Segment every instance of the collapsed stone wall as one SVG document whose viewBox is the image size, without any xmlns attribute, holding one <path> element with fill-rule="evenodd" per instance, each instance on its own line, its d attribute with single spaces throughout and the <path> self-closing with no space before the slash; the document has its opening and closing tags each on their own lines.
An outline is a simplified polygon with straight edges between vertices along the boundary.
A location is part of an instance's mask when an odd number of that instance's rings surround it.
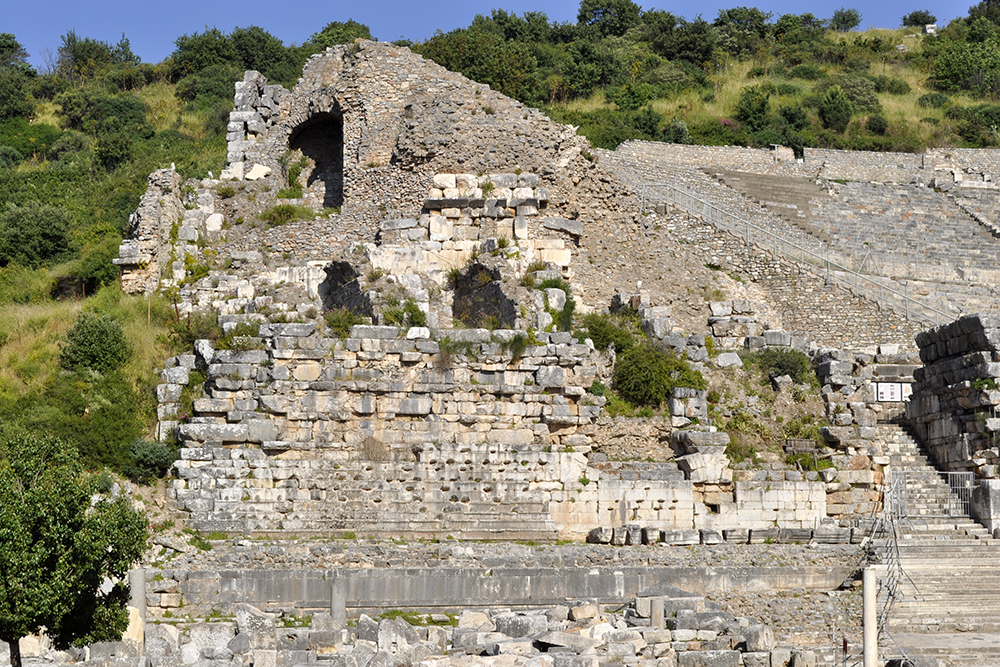
<svg viewBox="0 0 1000 667">
<path fill-rule="evenodd" d="M 123 241 L 119 248 L 119 256 L 112 261 L 122 269 L 122 290 L 128 293 L 151 292 L 158 288 L 161 272 L 169 263 L 171 230 L 184 215 L 184 209 L 180 197 L 181 177 L 173 168 L 154 171 L 148 178 L 148 186 L 135 213 L 129 217 L 129 237 Z"/>
<path fill-rule="evenodd" d="M 924 156 L 924 165 L 936 171 L 951 171 L 955 185 L 959 187 L 1000 188 L 1000 150 L 992 149 L 936 148 L 938 149 L 928 149 Z"/>
<path fill-rule="evenodd" d="M 205 396 L 192 401 L 193 413 L 176 427 L 182 446 L 172 495 L 195 527 L 207 531 L 246 532 L 304 532 L 363 531 L 384 534 L 554 539 L 557 534 L 581 536 L 595 524 L 631 518 L 669 527 L 690 527 L 694 512 L 691 485 L 680 476 L 651 481 L 642 488 L 610 479 L 601 484 L 599 471 L 588 467 L 589 436 L 603 399 L 585 393 L 594 376 L 587 346 L 573 343 L 568 334 L 541 335 L 541 342 L 526 348 L 517 360 L 503 350 L 515 332 L 452 330 L 445 349 L 417 327 L 404 333 L 394 327 L 357 326 L 344 341 L 323 333 L 315 324 L 262 324 L 260 329 L 262 349 L 243 352 L 216 351 L 201 343 L 198 354 L 179 357 L 163 372 L 167 382 L 159 387 L 161 428 L 171 428 L 194 368 L 206 368 Z"/>
</svg>

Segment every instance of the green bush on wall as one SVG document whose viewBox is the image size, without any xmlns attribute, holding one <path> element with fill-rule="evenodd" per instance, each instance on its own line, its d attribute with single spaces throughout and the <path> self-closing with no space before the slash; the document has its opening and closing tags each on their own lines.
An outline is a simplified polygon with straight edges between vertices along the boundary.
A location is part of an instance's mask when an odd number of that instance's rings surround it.
<svg viewBox="0 0 1000 667">
<path fill-rule="evenodd" d="M 668 398 L 675 387 L 687 387 L 702 390 L 708 387 L 701 373 L 691 368 L 688 362 L 652 343 L 645 343 L 634 347 L 616 359 L 613 375 L 614 387 L 624 399 L 635 405 L 657 407 Z"/>
</svg>

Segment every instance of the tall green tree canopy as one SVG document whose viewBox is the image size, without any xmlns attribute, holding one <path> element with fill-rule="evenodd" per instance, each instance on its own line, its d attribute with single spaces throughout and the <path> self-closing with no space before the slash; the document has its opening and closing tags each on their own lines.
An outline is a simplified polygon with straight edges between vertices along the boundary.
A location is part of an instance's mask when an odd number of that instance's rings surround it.
<svg viewBox="0 0 1000 667">
<path fill-rule="evenodd" d="M 418 52 L 450 70 L 459 72 L 473 80 L 487 84 L 506 95 L 523 100 L 532 97 L 535 72 L 538 64 L 527 48 L 522 43 L 506 41 L 499 35 L 479 25 L 468 28 L 455 30 L 445 34 L 439 33 L 415 48 Z"/>
<path fill-rule="evenodd" d="M 832 18 L 830 20 L 830 25 L 831 29 L 841 32 L 848 32 L 858 26 L 861 22 L 861 14 L 855 9 L 849 9 L 841 8 L 834 11 Z"/>
<path fill-rule="evenodd" d="M 22 667 L 18 640 L 44 629 L 56 647 L 120 639 L 128 624 L 127 606 L 129 591 L 126 580 L 129 569 L 144 552 L 147 535 L 146 519 L 134 510 L 126 496 L 113 499 L 101 495 L 93 504 L 94 480 L 83 473 L 74 452 L 58 440 L 7 430 L 0 437 L 0 449 L 5 456 L 0 462 L 0 640 L 9 643 L 12 667 Z M 117 581 L 108 593 L 100 590 L 106 578 Z"/>
<path fill-rule="evenodd" d="M 620 36 L 625 34 L 629 29 L 638 25 L 641 13 L 641 8 L 630 0 L 582 0 L 578 12 L 578 24 L 594 26 L 602 36 Z"/>
<path fill-rule="evenodd" d="M 350 43 L 359 38 L 370 40 L 374 39 L 367 25 L 357 22 L 352 19 L 345 22 L 335 21 L 327 24 L 323 29 L 310 37 L 308 44 L 313 46 L 320 50 L 336 45 Z"/>
</svg>

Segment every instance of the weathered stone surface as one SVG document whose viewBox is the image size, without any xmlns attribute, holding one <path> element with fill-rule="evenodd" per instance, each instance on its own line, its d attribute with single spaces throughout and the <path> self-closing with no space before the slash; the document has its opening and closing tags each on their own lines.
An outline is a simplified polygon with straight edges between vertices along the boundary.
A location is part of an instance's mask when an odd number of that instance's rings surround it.
<svg viewBox="0 0 1000 667">
<path fill-rule="evenodd" d="M 259 649 L 274 649 L 276 645 L 276 624 L 273 616 L 264 613 L 249 604 L 237 604 L 236 609 L 236 625 L 240 635 L 246 635 L 249 641 L 249 648 L 255 651 Z"/>
</svg>

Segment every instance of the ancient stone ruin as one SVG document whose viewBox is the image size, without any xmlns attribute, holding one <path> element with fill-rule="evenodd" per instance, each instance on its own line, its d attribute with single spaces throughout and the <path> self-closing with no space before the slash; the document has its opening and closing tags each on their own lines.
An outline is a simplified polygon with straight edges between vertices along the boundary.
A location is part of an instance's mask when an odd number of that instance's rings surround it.
<svg viewBox="0 0 1000 667">
<path fill-rule="evenodd" d="M 615 151 L 597 151 L 567 126 L 393 45 L 361 41 L 313 56 L 291 92 L 250 71 L 237 83 L 223 178 L 184 182 L 173 169 L 154 172 L 118 259 L 125 291 L 169 291 L 190 328 L 207 319 L 225 333 L 167 361 L 158 388 L 158 438 L 180 446 L 167 502 L 186 527 L 221 537 L 214 557 L 198 557 L 182 540 L 160 535 L 157 553 L 137 580 L 146 627 L 145 650 L 153 667 L 196 664 L 287 665 L 330 660 L 344 666 L 476 664 L 479 655 L 530 667 L 594 667 L 602 661 L 644 665 L 803 665 L 842 658 L 834 649 L 777 648 L 761 618 L 714 609 L 699 593 L 738 596 L 763 591 L 839 596 L 865 557 L 857 545 L 883 537 L 887 491 L 900 470 L 928 477 L 918 502 L 931 514 L 954 493 L 920 457 L 906 421 L 940 466 L 985 477 L 970 510 L 984 528 L 964 514 L 923 528 L 987 544 L 998 521 L 995 356 L 993 315 L 949 320 L 964 309 L 993 308 L 996 151 L 934 151 L 914 157 L 808 150 L 800 163 L 790 151 L 627 143 Z M 709 390 L 675 387 L 662 418 L 610 418 L 604 393 L 617 354 L 569 327 L 575 313 L 632 311 L 649 338 L 708 374 L 740 374 L 740 350 L 795 349 L 807 354 L 818 379 L 824 453 L 812 441 L 784 443 L 785 451 L 824 458 L 822 469 L 803 470 L 778 458 L 735 461 Z M 457 539 L 581 544 L 511 557 L 513 546 L 465 547 Z M 950 622 L 913 608 L 898 627 L 947 631 Z M 416 608 L 433 622 L 424 628 L 373 615 L 392 607 Z M 867 240 L 875 220 L 890 220 L 892 249 Z M 275 206 L 298 207 L 300 221 L 267 222 Z M 780 374 L 767 380 L 787 397 L 806 390 Z M 180 635 L 172 622 L 183 612 L 217 621 L 192 624 Z M 927 230 L 936 225 L 962 243 L 930 244 Z M 451 629 L 439 611 L 474 606 Z M 323 540 L 359 537 L 382 541 L 341 548 Z M 274 626 L 306 615 L 313 619 L 309 631 Z M 683 548 L 697 545 L 706 561 L 686 562 Z M 636 443 L 659 453 L 649 461 L 630 452 Z M 728 558 L 751 558 L 728 569 L 718 564 Z"/>
</svg>

